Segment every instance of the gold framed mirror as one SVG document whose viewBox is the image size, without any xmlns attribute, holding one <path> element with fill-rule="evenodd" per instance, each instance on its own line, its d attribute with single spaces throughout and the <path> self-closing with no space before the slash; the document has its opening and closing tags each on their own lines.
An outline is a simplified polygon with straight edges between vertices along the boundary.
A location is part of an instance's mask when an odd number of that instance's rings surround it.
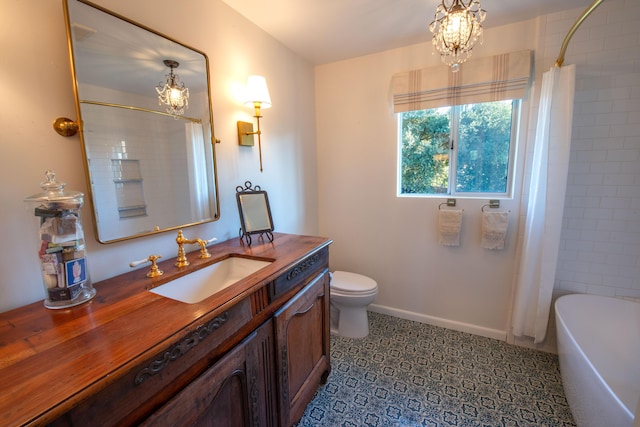
<svg viewBox="0 0 640 427">
<path fill-rule="evenodd" d="M 220 217 L 213 126 L 209 81 L 209 63 L 206 54 L 122 16 L 85 0 L 63 0 L 81 142 L 97 240 L 102 243 L 110 243 L 216 220 Z M 159 98 L 171 103 L 175 94 L 182 96 L 177 104 L 166 105 Z M 179 89 L 174 94 L 171 87 Z"/>
</svg>

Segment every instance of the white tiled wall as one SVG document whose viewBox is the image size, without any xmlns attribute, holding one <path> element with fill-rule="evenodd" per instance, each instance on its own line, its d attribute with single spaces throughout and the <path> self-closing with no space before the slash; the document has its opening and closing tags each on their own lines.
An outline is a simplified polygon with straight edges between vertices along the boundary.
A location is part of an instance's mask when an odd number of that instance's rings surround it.
<svg viewBox="0 0 640 427">
<path fill-rule="evenodd" d="M 556 289 L 560 291 L 577 292 L 614 296 L 629 296 L 640 297 L 640 27 L 637 23 L 640 18 L 640 2 L 636 0 L 608 0 L 592 13 L 577 31 L 568 49 L 565 64 L 576 64 L 576 87 L 571 154 L 560 254 L 556 278 Z M 548 16 L 545 52 L 558 52 L 561 41 L 578 15 L 563 13 Z"/>
</svg>

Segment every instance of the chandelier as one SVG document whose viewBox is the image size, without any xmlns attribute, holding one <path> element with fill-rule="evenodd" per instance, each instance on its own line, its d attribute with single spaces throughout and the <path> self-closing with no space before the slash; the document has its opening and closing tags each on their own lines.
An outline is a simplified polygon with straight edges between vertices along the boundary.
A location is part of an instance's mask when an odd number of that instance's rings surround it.
<svg viewBox="0 0 640 427">
<path fill-rule="evenodd" d="M 183 115 L 185 108 L 188 108 L 189 91 L 181 81 L 178 75 L 173 72 L 175 68 L 179 67 L 179 63 L 174 60 L 163 60 L 164 65 L 170 68 L 170 73 L 164 77 L 166 77 L 166 82 L 160 82 L 156 88 L 159 100 L 159 105 L 167 105 L 166 111 L 171 114 L 176 115 Z"/>
<path fill-rule="evenodd" d="M 429 30 L 433 33 L 432 45 L 441 54 L 441 58 L 444 63 L 451 66 L 453 72 L 458 71 L 459 65 L 467 60 L 471 55 L 472 49 L 478 41 L 482 42 L 482 24 L 486 16 L 486 11 L 482 9 L 479 0 L 468 0 L 465 4 L 465 0 L 442 0 L 441 4 L 437 6 L 434 19 L 429 26 Z"/>
</svg>

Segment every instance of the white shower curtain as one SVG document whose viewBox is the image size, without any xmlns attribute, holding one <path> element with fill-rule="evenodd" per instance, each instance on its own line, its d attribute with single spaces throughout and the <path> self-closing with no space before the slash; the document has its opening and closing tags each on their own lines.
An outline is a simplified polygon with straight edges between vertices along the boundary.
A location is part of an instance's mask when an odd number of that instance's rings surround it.
<svg viewBox="0 0 640 427">
<path fill-rule="evenodd" d="M 569 160 L 575 86 L 575 64 L 564 67 L 554 67 L 543 75 L 530 185 L 526 222 L 512 317 L 512 335 L 533 337 L 536 344 L 542 342 L 546 335 L 558 256 Z"/>
<path fill-rule="evenodd" d="M 201 123 L 190 122 L 185 125 L 186 137 L 186 149 L 187 157 L 191 212 L 192 216 L 192 221 L 197 222 L 211 217 L 209 206 L 207 171 L 205 162 L 206 158 L 203 130 Z"/>
</svg>

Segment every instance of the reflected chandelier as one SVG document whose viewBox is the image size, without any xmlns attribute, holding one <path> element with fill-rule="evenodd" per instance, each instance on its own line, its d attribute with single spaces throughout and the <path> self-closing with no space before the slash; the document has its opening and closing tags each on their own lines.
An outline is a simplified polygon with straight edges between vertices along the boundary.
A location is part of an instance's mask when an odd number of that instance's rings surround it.
<svg viewBox="0 0 640 427">
<path fill-rule="evenodd" d="M 451 66 L 451 70 L 455 72 L 459 69 L 459 65 L 467 60 L 471 55 L 472 49 L 478 41 L 482 42 L 482 24 L 486 16 L 486 11 L 482 9 L 479 0 L 468 0 L 465 4 L 465 0 L 442 0 L 441 4 L 437 6 L 434 19 L 429 26 L 429 30 L 433 33 L 432 45 L 440 54 L 443 62 Z"/>
<path fill-rule="evenodd" d="M 166 111 L 171 114 L 176 115 L 183 115 L 185 108 L 188 108 L 189 91 L 181 81 L 178 75 L 173 72 L 174 68 L 179 67 L 179 63 L 174 60 L 164 60 L 163 63 L 170 68 L 170 73 L 164 77 L 166 77 L 166 82 L 160 82 L 156 88 L 159 100 L 159 105 L 167 105 Z"/>
</svg>

